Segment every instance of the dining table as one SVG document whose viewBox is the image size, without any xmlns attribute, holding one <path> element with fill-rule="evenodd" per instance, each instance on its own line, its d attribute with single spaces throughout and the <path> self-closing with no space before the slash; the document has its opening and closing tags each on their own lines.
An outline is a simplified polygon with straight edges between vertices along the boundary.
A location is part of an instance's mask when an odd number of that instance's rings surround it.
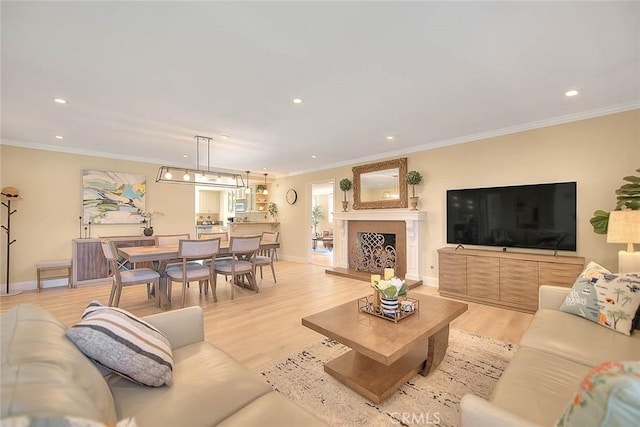
<svg viewBox="0 0 640 427">
<path fill-rule="evenodd" d="M 159 289 L 156 293 L 155 297 L 160 299 L 160 307 L 166 310 L 171 307 L 168 295 L 167 277 L 164 273 L 168 264 L 182 261 L 178 256 L 179 248 L 178 243 L 173 245 L 149 246 L 143 246 L 121 247 L 117 248 L 118 254 L 132 264 L 136 269 L 136 265 L 142 263 L 152 263 L 152 268 L 157 271 L 160 275 Z M 229 248 L 229 241 L 222 242 L 216 257 L 222 257 L 231 255 Z M 276 249 L 280 247 L 280 242 L 275 242 L 261 241 L 259 250 L 265 250 Z"/>
</svg>

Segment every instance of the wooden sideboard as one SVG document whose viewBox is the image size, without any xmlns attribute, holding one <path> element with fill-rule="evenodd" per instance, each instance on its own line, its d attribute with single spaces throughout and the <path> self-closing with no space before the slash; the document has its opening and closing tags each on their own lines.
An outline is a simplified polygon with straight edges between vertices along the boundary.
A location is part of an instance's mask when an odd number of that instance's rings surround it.
<svg viewBox="0 0 640 427">
<path fill-rule="evenodd" d="M 566 256 L 558 256 L 484 250 L 462 249 L 455 250 L 452 246 L 438 249 L 439 259 L 439 293 L 445 296 L 528 312 L 535 312 L 538 307 L 538 289 L 540 285 L 550 285 L 571 287 L 583 269 L 585 260 L 583 257 Z"/>
<path fill-rule="evenodd" d="M 101 245 L 102 240 L 108 239 L 114 242 L 116 247 L 139 246 L 154 246 L 154 237 L 138 236 L 117 236 L 115 237 L 91 238 L 84 239 L 80 238 L 72 240 L 72 274 L 74 286 L 93 284 L 108 284 L 112 281 L 108 263 L 103 253 Z"/>
</svg>

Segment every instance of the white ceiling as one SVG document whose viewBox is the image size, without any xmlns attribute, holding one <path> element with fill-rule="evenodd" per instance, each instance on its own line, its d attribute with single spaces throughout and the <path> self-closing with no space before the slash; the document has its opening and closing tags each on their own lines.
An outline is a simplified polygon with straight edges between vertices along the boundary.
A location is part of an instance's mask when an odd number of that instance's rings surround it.
<svg viewBox="0 0 640 427">
<path fill-rule="evenodd" d="M 2 143 L 138 160 L 167 165 L 195 167 L 195 135 L 213 136 L 211 162 L 214 167 L 285 175 L 399 155 L 422 149 L 640 107 L 640 2 L 380 2 L 14 2 L 2 0 Z M 563 92 L 575 88 L 581 94 L 567 99 Z M 66 106 L 53 103 L 53 96 L 68 99 Z M 305 100 L 298 106 L 291 102 L 296 96 Z"/>
</svg>

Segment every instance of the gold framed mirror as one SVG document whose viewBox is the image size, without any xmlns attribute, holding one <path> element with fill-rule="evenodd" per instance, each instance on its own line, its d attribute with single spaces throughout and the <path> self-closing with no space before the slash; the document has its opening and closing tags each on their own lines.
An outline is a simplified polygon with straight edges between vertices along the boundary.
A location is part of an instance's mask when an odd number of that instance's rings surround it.
<svg viewBox="0 0 640 427">
<path fill-rule="evenodd" d="M 407 165 L 407 158 L 402 158 L 359 166 L 352 167 L 353 175 L 354 201 L 353 209 L 374 209 L 397 208 L 406 208 L 408 205 L 408 194 L 406 181 Z"/>
</svg>

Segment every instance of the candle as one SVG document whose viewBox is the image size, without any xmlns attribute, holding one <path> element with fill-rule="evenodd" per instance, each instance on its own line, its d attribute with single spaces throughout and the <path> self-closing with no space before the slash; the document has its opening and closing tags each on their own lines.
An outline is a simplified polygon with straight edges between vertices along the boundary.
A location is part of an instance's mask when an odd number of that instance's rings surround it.
<svg viewBox="0 0 640 427">
<path fill-rule="evenodd" d="M 384 271 L 384 276 L 385 280 L 387 280 L 393 277 L 394 277 L 395 273 L 393 268 L 385 268 Z"/>
<path fill-rule="evenodd" d="M 374 285 L 375 285 L 376 282 L 380 281 L 381 277 L 382 276 L 378 274 L 375 274 L 371 275 L 371 284 Z"/>
</svg>

